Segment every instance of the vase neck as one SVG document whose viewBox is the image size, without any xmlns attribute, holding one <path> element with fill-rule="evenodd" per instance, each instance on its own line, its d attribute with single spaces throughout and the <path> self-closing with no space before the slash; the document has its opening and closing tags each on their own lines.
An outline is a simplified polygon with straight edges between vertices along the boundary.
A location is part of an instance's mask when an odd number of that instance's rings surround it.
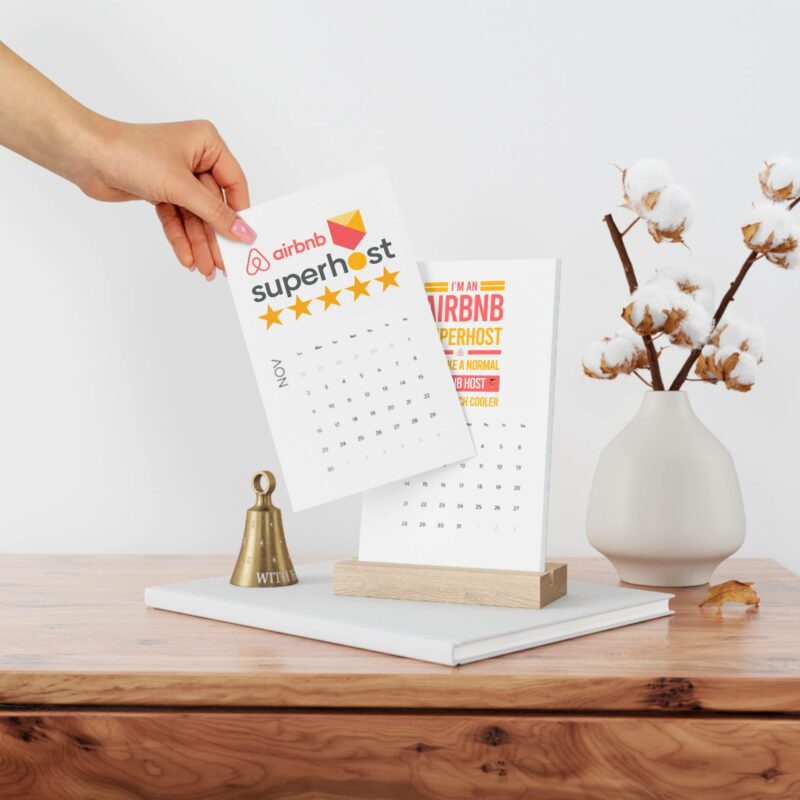
<svg viewBox="0 0 800 800">
<path fill-rule="evenodd" d="M 696 419 L 687 394 L 683 391 L 650 391 L 645 393 L 637 416 L 647 417 L 652 415 L 662 417 L 668 416 L 676 418 Z"/>
</svg>

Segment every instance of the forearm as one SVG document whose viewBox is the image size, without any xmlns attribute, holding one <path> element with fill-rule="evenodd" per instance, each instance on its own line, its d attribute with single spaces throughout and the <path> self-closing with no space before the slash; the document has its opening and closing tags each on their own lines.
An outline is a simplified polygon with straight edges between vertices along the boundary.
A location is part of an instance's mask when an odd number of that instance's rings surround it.
<svg viewBox="0 0 800 800">
<path fill-rule="evenodd" d="M 0 144 L 77 184 L 93 169 L 91 160 L 101 143 L 102 131 L 115 123 L 96 114 L 76 101 L 29 64 L 0 42 Z"/>
<path fill-rule="evenodd" d="M 248 184 L 238 163 L 212 123 L 200 120 L 168 123 L 136 124 L 114 121 L 87 109 L 0 42 L 0 144 L 76 184 L 89 197 L 108 202 L 143 200 L 152 203 L 180 262 L 189 269 L 197 269 L 210 281 L 218 269 L 225 269 L 214 232 L 251 245 L 257 235 L 236 212 L 249 206 Z"/>
</svg>

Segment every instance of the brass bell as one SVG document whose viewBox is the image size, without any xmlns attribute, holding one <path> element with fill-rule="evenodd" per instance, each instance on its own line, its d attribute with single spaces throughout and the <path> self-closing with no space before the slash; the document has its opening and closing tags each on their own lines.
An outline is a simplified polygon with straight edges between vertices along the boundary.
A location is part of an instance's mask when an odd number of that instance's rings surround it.
<svg viewBox="0 0 800 800">
<path fill-rule="evenodd" d="M 234 585 L 244 587 L 278 587 L 296 584 L 298 580 L 285 541 L 281 511 L 272 504 L 272 494 L 276 486 L 275 476 L 264 469 L 253 476 L 252 485 L 256 495 L 256 502 L 247 512 L 242 544 L 238 559 L 230 581 Z"/>
</svg>

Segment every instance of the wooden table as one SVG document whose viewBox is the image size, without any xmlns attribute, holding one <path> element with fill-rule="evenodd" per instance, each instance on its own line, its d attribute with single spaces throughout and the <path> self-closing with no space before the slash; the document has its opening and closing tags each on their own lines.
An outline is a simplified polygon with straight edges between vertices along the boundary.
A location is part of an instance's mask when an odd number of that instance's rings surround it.
<svg viewBox="0 0 800 800">
<path fill-rule="evenodd" d="M 230 557 L 2 556 L 0 560 L 0 798 L 102 800 L 121 798 L 347 798 L 447 798 L 643 799 L 800 797 L 800 579 L 770 560 L 732 560 L 719 569 L 714 578 L 754 580 L 762 607 L 697 608 L 705 589 L 677 590 L 674 616 L 461 667 L 450 668 L 148 609 L 143 604 L 144 586 L 224 573 L 233 566 Z M 567 559 L 572 578 L 616 584 L 612 568 L 601 559 Z"/>
</svg>

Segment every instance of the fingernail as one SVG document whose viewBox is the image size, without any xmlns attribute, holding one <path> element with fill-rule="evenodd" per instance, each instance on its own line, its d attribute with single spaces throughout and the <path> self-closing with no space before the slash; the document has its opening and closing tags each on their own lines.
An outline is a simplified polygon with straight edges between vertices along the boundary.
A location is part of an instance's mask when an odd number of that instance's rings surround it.
<svg viewBox="0 0 800 800">
<path fill-rule="evenodd" d="M 246 244 L 251 244 L 255 242 L 256 238 L 256 232 L 241 218 L 237 217 L 230 230 L 235 237 Z"/>
<path fill-rule="evenodd" d="M 196 270 L 196 266 L 192 264 L 193 265 L 188 266 L 188 269 L 190 272 L 194 272 Z"/>
<path fill-rule="evenodd" d="M 215 276 L 215 272 L 212 271 L 210 274 L 206 275 L 205 276 L 205 277 L 207 281 L 213 281 Z"/>
</svg>

